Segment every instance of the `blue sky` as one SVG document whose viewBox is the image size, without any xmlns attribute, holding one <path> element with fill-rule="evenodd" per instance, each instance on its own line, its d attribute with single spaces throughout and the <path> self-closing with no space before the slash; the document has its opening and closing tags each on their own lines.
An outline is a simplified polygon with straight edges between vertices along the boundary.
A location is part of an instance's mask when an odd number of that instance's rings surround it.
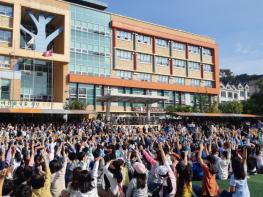
<svg viewBox="0 0 263 197">
<path fill-rule="evenodd" d="M 198 34 L 205 35 L 215 38 L 219 46 L 220 64 L 220 68 L 229 68 L 237 74 L 245 73 L 252 74 L 263 74 L 263 0 L 179 0 L 100 0 L 109 4 L 108 11 L 127 16 L 174 28 L 179 29 Z"/>
</svg>

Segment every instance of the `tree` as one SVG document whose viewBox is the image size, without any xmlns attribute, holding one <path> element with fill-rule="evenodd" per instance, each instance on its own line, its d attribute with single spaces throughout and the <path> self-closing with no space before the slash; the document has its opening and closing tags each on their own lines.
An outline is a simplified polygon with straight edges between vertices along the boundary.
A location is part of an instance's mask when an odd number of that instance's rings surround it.
<svg viewBox="0 0 263 197">
<path fill-rule="evenodd" d="M 243 113 L 243 104 L 241 102 L 235 101 L 231 101 L 229 102 L 225 102 L 220 104 L 219 106 L 219 110 L 223 113 L 232 113 L 239 114 Z"/>
<path fill-rule="evenodd" d="M 86 110 L 87 106 L 87 104 L 83 102 L 76 100 L 72 100 L 74 101 L 69 101 L 69 102 L 65 107 L 65 109 L 76 110 Z"/>
<path fill-rule="evenodd" d="M 26 12 L 34 23 L 37 29 L 37 33 L 35 34 L 30 31 L 23 26 L 21 23 L 20 28 L 22 31 L 23 32 L 28 34 L 31 36 L 31 40 L 34 44 L 34 48 L 35 50 L 40 52 L 44 52 L 48 50 L 47 48 L 51 41 L 55 39 L 62 31 L 63 33 L 63 28 L 61 27 L 55 30 L 54 32 L 47 36 L 46 33 L 46 28 L 47 24 L 51 22 L 53 19 L 55 17 L 50 15 L 48 16 L 46 18 L 44 13 L 40 13 L 37 19 L 31 11 Z"/>
<path fill-rule="evenodd" d="M 261 79 L 257 84 L 260 90 L 259 93 L 258 93 L 254 95 L 248 100 L 243 102 L 244 108 L 244 112 L 247 113 L 258 114 L 262 115 L 263 113 L 263 79 Z"/>
</svg>

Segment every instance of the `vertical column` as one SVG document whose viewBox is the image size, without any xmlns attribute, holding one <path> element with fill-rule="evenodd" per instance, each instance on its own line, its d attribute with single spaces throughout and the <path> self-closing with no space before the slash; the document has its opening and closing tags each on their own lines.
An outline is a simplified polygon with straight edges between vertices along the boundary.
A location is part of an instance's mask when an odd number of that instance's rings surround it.
<svg viewBox="0 0 263 197">
<path fill-rule="evenodd" d="M 116 46 L 116 29 L 114 28 L 112 29 L 113 35 L 112 34 L 113 38 L 113 48 L 117 47 Z"/>
<path fill-rule="evenodd" d="M 135 33 L 133 33 L 133 50 L 136 51 L 137 47 L 137 43 L 136 45 L 137 41 L 137 34 Z"/>
<path fill-rule="evenodd" d="M 182 92 L 179 92 L 179 106 L 183 105 L 182 104 Z"/>
<path fill-rule="evenodd" d="M 110 122 L 110 107 L 111 103 L 112 102 L 108 101 L 106 103 L 106 121 L 109 122 Z"/>
<path fill-rule="evenodd" d="M 113 56 L 112 63 L 114 69 L 116 67 L 115 63 L 116 65 L 116 30 L 114 27 L 112 30 L 112 45 L 113 43 L 112 52 L 112 58 Z"/>
<path fill-rule="evenodd" d="M 106 95 L 105 94 L 105 86 L 102 86 L 102 96 Z M 102 111 L 106 110 L 105 109 L 105 104 L 106 103 L 102 102 Z"/>
<path fill-rule="evenodd" d="M 188 46 L 189 48 L 188 43 L 186 43 L 185 54 L 186 52 L 185 57 L 186 55 L 186 59 L 190 58 L 189 57 Z"/>
<path fill-rule="evenodd" d="M 76 95 L 78 101 L 79 99 L 79 83 L 77 83 L 76 86 Z"/>
<path fill-rule="evenodd" d="M 147 123 L 150 124 L 151 113 L 150 108 L 150 104 L 146 104 L 146 109 L 147 119 Z"/>
<path fill-rule="evenodd" d="M 133 57 L 134 61 L 133 59 L 134 66 L 133 64 L 134 68 L 134 71 L 138 70 L 137 69 L 137 54 L 138 53 L 134 52 Z"/>
<path fill-rule="evenodd" d="M 173 75 L 173 62 L 171 58 L 169 58 L 169 62 L 170 70 L 170 75 Z"/>
<path fill-rule="evenodd" d="M 200 64 L 201 72 L 201 77 L 203 80 L 204 76 L 204 67 L 203 63 Z"/>
<path fill-rule="evenodd" d="M 155 54 L 156 49 L 155 46 L 156 48 L 155 41 L 156 39 L 154 35 L 152 38 L 152 53 Z"/>
<path fill-rule="evenodd" d="M 189 75 L 188 66 L 188 59 L 189 57 L 188 46 L 189 48 L 188 43 L 186 43 L 185 47 L 186 45 L 185 49 L 186 63 L 186 77 L 190 76 Z"/>
</svg>

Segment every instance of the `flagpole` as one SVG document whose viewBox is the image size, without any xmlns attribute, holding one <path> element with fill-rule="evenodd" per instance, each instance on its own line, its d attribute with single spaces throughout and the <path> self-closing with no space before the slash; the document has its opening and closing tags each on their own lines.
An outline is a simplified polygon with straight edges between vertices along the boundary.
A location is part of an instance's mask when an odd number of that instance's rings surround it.
<svg viewBox="0 0 263 197">
<path fill-rule="evenodd" d="M 52 48 L 52 90 L 51 95 L 52 93 L 51 98 L 51 108 L 53 111 L 53 107 L 54 93 L 54 75 L 53 77 L 54 73 L 54 68 L 53 53 L 53 45 Z"/>
</svg>

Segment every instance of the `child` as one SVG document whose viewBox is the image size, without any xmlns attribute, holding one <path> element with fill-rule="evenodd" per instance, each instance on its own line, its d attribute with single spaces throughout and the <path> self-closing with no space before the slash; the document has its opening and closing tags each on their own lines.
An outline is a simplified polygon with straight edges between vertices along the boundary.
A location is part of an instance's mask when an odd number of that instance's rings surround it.
<svg viewBox="0 0 263 197">
<path fill-rule="evenodd" d="M 204 174 L 202 185 L 202 193 L 201 193 L 203 197 L 215 197 L 219 195 L 219 187 L 216 181 L 216 160 L 214 156 L 208 155 L 206 158 L 206 162 L 204 162 L 201 156 L 204 149 L 204 147 L 202 143 L 200 145 L 200 149 L 198 153 L 198 160 L 203 170 Z"/>
</svg>

